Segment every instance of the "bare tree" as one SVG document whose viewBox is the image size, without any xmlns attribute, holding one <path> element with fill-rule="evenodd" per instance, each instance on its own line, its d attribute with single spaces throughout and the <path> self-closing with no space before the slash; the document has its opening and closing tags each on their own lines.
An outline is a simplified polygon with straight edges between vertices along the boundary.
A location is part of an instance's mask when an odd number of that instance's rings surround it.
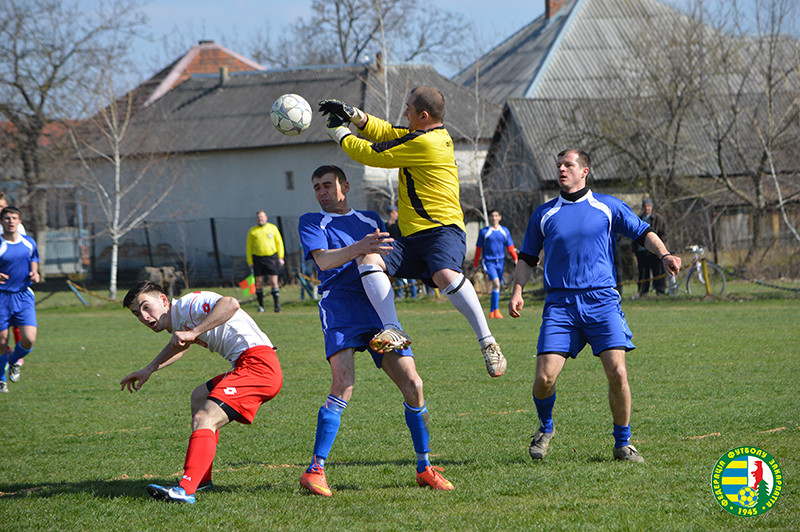
<svg viewBox="0 0 800 532">
<path fill-rule="evenodd" d="M 722 93 L 704 95 L 703 109 L 717 167 L 714 177 L 730 193 L 750 209 L 751 217 L 751 231 L 746 263 L 755 258 L 757 253 L 765 248 L 764 237 L 765 220 L 769 212 L 782 208 L 786 200 L 781 192 L 781 181 L 796 182 L 800 174 L 800 159 L 796 152 L 800 129 L 800 44 L 792 35 L 796 32 L 797 2 L 793 0 L 755 0 L 752 13 L 745 13 L 738 2 L 732 2 L 735 38 L 724 41 L 718 57 L 720 68 L 726 72 L 727 90 Z M 768 192 L 774 186 L 778 186 L 777 197 Z M 784 221 L 792 228 L 784 212 Z"/>
<path fill-rule="evenodd" d="M 445 59 L 457 56 L 462 50 L 462 39 L 466 25 L 461 14 L 444 11 L 421 0 L 312 0 L 312 15 L 308 20 L 300 19 L 276 35 L 268 28 L 252 40 L 257 44 L 249 54 L 262 64 L 279 67 L 313 64 L 351 63 L 361 62 L 381 49 L 390 50 L 396 61 L 409 62 L 418 60 Z"/>
<path fill-rule="evenodd" d="M 51 122 L 80 116 L 85 107 L 82 97 L 89 82 L 97 77 L 97 70 L 124 53 L 134 30 L 143 22 L 136 0 L 112 0 L 91 11 L 73 2 L 61 0 L 3 0 L 0 4 L 0 115 L 12 125 L 9 131 L 18 165 L 19 177 L 24 183 L 24 192 L 18 204 L 29 206 L 32 214 L 28 229 L 37 236 L 42 263 L 46 256 L 43 234 L 47 221 L 47 201 L 44 186 L 47 180 L 46 128 Z"/>
<path fill-rule="evenodd" d="M 115 300 L 117 292 L 118 255 L 120 241 L 126 234 L 135 229 L 158 207 L 163 203 L 178 181 L 180 174 L 173 171 L 170 177 L 165 177 L 167 162 L 170 157 L 169 150 L 156 154 L 148 153 L 140 154 L 139 146 L 144 139 L 140 133 L 138 139 L 130 135 L 133 109 L 133 92 L 129 92 L 124 99 L 115 99 L 112 77 L 103 77 L 98 85 L 98 112 L 81 125 L 80 130 L 70 128 L 70 137 L 83 169 L 82 185 L 91 190 L 97 199 L 104 217 L 105 229 L 112 241 L 109 289 L 109 297 Z"/>
</svg>

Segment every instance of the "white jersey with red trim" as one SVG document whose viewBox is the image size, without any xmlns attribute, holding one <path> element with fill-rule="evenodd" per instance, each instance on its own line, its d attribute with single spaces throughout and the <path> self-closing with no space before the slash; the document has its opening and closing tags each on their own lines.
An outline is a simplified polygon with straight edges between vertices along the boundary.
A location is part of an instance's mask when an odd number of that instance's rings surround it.
<svg viewBox="0 0 800 532">
<path fill-rule="evenodd" d="M 234 315 L 225 323 L 198 336 L 194 342 L 212 351 L 218 353 L 233 366 L 242 352 L 249 348 L 259 346 L 274 347 L 268 337 L 245 311 L 238 309 Z M 180 330 L 187 331 L 192 330 L 207 317 L 217 302 L 222 296 L 212 292 L 200 291 L 191 293 L 172 301 L 171 313 L 172 327 L 173 332 Z"/>
</svg>

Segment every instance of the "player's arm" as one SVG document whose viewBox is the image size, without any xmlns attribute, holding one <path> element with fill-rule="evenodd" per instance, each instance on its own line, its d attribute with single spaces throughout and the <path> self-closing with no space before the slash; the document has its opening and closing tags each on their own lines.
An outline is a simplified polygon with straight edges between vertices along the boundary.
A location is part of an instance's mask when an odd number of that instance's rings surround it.
<svg viewBox="0 0 800 532">
<path fill-rule="evenodd" d="M 426 134 L 415 135 L 413 134 L 404 138 L 375 143 L 350 135 L 343 138 L 340 145 L 343 150 L 350 158 L 359 163 L 378 168 L 392 168 L 415 167 L 429 164 L 435 158 L 435 154 L 431 152 L 428 140 L 424 138 Z"/>
<path fill-rule="evenodd" d="M 32 282 L 37 283 L 40 281 L 39 267 L 39 263 L 37 262 L 32 262 L 30 268 L 30 277 Z"/>
<path fill-rule="evenodd" d="M 656 233 L 657 232 L 651 230 L 646 233 L 644 237 L 644 246 L 652 253 L 660 257 L 666 271 L 674 275 L 680 272 L 681 264 L 681 258 L 670 253 L 661 239 Z"/>
<path fill-rule="evenodd" d="M 507 247 L 508 250 L 515 264 L 518 263 L 518 259 L 519 259 L 517 252 L 513 244 L 513 243 Z"/>
<path fill-rule="evenodd" d="M 512 296 L 508 304 L 509 313 L 511 317 L 516 318 L 520 316 L 520 312 L 524 306 L 523 290 L 538 263 L 539 258 L 530 255 L 522 254 L 515 267 Z"/>
<path fill-rule="evenodd" d="M 376 254 L 387 255 L 392 249 L 391 242 L 395 241 L 389 235 L 389 233 L 377 229 L 360 240 L 343 248 L 331 249 L 316 249 L 310 252 L 312 256 L 319 268 L 323 271 L 341 266 L 351 261 L 359 256 L 369 254 Z"/>
<path fill-rule="evenodd" d="M 480 257 L 482 252 L 482 247 L 478 246 L 476 246 L 475 253 L 475 255 L 473 263 L 473 267 L 476 268 L 478 267 L 480 261 Z"/>
<path fill-rule="evenodd" d="M 154 372 L 170 365 L 179 360 L 191 345 L 175 346 L 170 341 L 161 351 L 148 365 L 141 369 L 130 374 L 121 380 L 121 391 L 127 388 L 130 393 L 139 390 Z"/>
<path fill-rule="evenodd" d="M 215 328 L 225 323 L 233 317 L 240 307 L 238 300 L 229 296 L 224 296 L 216 301 L 207 316 L 192 329 L 188 331 L 174 331 L 170 340 L 171 344 L 177 347 L 187 346 L 191 345 L 198 336 Z"/>
</svg>

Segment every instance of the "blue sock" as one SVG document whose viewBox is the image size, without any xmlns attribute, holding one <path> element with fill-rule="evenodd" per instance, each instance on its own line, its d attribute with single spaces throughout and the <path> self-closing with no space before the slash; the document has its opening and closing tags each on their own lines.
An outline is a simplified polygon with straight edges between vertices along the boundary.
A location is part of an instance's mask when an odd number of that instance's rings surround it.
<svg viewBox="0 0 800 532">
<path fill-rule="evenodd" d="M 613 428 L 613 435 L 615 439 L 615 447 L 618 448 L 630 445 L 631 431 L 630 425 L 628 426 L 620 426 L 614 423 Z"/>
<path fill-rule="evenodd" d="M 533 398 L 537 411 L 540 422 L 540 429 L 542 432 L 549 433 L 553 432 L 554 428 L 552 413 L 553 408 L 556 398 L 556 393 L 554 392 L 552 396 L 544 399 L 538 399 L 534 396 Z"/>
<path fill-rule="evenodd" d="M 8 351 L 0 355 L 0 370 L 2 370 L 2 373 L 0 373 L 0 382 L 6 382 L 6 373 L 8 366 Z"/>
<path fill-rule="evenodd" d="M 314 449 L 314 457 L 307 471 L 311 471 L 316 466 L 324 468 L 324 463 L 337 435 L 341 420 L 341 416 L 344 409 L 348 403 L 333 395 L 329 395 L 326 401 L 319 410 Z"/>
<path fill-rule="evenodd" d="M 405 412 L 405 420 L 410 431 L 413 444 L 417 459 L 417 472 L 420 473 L 424 471 L 426 467 L 430 465 L 428 454 L 430 452 L 429 445 L 429 435 L 428 420 L 429 416 L 426 404 L 419 408 L 412 407 L 404 402 Z"/>
<path fill-rule="evenodd" d="M 9 357 L 8 362 L 11 364 L 15 364 L 21 359 L 31 352 L 33 349 L 33 345 L 29 350 L 22 347 L 21 343 L 16 343 L 13 353 Z"/>
<path fill-rule="evenodd" d="M 500 294 L 499 289 L 497 290 L 493 289 L 491 293 L 491 300 L 490 309 L 491 311 L 498 310 L 499 308 L 499 300 Z"/>
</svg>

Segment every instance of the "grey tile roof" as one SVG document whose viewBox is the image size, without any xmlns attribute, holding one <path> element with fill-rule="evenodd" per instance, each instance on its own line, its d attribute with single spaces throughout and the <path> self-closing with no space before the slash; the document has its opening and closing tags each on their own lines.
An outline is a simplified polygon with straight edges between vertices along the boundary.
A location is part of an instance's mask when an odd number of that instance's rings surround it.
<svg viewBox="0 0 800 532">
<path fill-rule="evenodd" d="M 179 85 L 136 115 L 128 151 L 142 153 L 167 151 L 174 152 L 194 152 L 288 146 L 330 142 L 324 127 L 325 122 L 316 109 L 317 102 L 324 98 L 337 98 L 357 106 L 370 113 L 384 118 L 383 77 L 372 65 L 344 65 L 274 70 L 263 72 L 232 73 L 224 84 L 217 75 L 196 75 Z M 387 66 L 390 100 L 390 122 L 399 123 L 409 90 L 420 85 L 431 85 L 443 91 L 447 102 L 445 124 L 455 140 L 472 138 L 476 133 L 483 139 L 491 138 L 500 111 L 499 107 L 484 99 L 477 100 L 470 90 L 440 75 L 431 66 Z M 272 126 L 269 116 L 271 105 L 277 97 L 286 93 L 301 94 L 314 108 L 314 118 L 308 130 L 299 136 L 284 136 Z M 484 116 L 479 126 L 475 125 L 476 109 Z"/>
<path fill-rule="evenodd" d="M 643 80 L 650 71 L 674 67 L 687 56 L 687 49 L 702 38 L 710 50 L 715 40 L 731 39 L 707 26 L 699 25 L 682 12 L 657 0 L 567 0 L 564 6 L 550 19 L 541 16 L 527 25 L 454 77 L 455 81 L 470 87 L 474 86 L 476 63 L 480 71 L 479 84 L 481 92 L 493 101 L 501 103 L 510 98 L 604 98 L 629 94 L 645 96 L 649 89 Z M 723 72 L 716 76 L 710 71 L 708 81 L 712 84 L 735 83 L 731 72 Z M 751 49 L 744 47 L 739 50 L 743 63 L 752 55 Z"/>
</svg>

